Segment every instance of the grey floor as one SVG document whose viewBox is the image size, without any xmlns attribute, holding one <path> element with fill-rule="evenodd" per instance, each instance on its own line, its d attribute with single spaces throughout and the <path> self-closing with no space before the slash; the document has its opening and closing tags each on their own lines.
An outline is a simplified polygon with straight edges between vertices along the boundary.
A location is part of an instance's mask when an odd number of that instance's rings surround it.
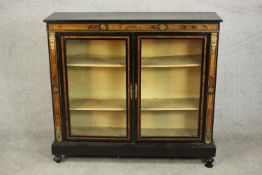
<svg viewBox="0 0 262 175">
<path fill-rule="evenodd" d="M 186 1 L 182 0 L 173 1 L 169 0 L 128 0 L 124 1 L 118 0 L 88 0 L 71 1 L 67 0 L 47 0 L 43 1 L 27 0 L 12 0 L 6 1 L 0 0 L 0 61 L 1 65 L 0 72 L 0 175 L 24 175 L 81 174 L 89 175 L 104 174 L 133 174 L 138 175 L 181 174 L 244 175 L 262 175 L 262 169 L 262 54 L 261 50 L 262 46 L 262 1 L 252 0 L 246 1 L 218 0 L 190 0 Z M 60 164 L 54 163 L 50 152 L 50 146 L 53 140 L 53 130 L 51 101 L 46 28 L 41 20 L 54 11 L 216 11 L 224 20 L 221 26 L 219 53 L 217 90 L 215 118 L 215 139 L 217 146 L 217 155 L 214 168 L 206 169 L 200 160 L 158 159 L 123 159 L 101 158 L 69 158 Z"/>
<path fill-rule="evenodd" d="M 200 160 L 196 159 L 192 160 L 188 159 L 146 159 L 122 158 L 118 159 L 114 158 L 66 158 L 62 163 L 57 164 L 52 160 L 52 156 L 50 154 L 50 147 L 52 136 L 49 130 L 32 130 L 21 138 L 12 137 L 9 134 L 1 135 L 1 143 L 0 148 L 1 152 L 0 163 L 0 174 L 3 175 L 16 174 L 35 175 L 39 174 L 43 175 L 62 174 L 66 175 L 77 174 L 102 174 L 100 175 L 109 174 L 135 174 L 133 175 L 160 174 L 219 174 L 238 175 L 242 174 L 249 175 L 260 175 L 262 170 L 261 164 L 262 158 L 262 151 L 261 147 L 262 143 L 261 133 L 248 134 L 244 131 L 236 133 L 228 133 L 220 131 L 217 131 L 216 137 L 218 149 L 216 158 L 215 159 L 215 166 L 211 169 L 206 168 Z"/>
</svg>

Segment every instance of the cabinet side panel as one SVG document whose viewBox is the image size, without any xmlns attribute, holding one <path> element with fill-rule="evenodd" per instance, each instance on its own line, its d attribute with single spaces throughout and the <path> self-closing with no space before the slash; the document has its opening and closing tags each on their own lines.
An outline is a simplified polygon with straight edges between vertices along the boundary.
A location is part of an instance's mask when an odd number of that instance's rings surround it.
<svg viewBox="0 0 262 175">
<path fill-rule="evenodd" d="M 50 64 L 51 78 L 51 88 L 52 92 L 53 108 L 54 127 L 55 131 L 55 140 L 58 142 L 62 142 L 63 138 L 62 137 L 61 113 L 60 106 L 60 90 L 58 80 L 58 69 L 57 60 L 56 45 L 55 32 L 48 32 L 49 51 Z"/>
<path fill-rule="evenodd" d="M 218 33 L 211 33 L 210 53 L 209 69 L 208 82 L 207 108 L 206 117 L 206 125 L 205 138 L 205 142 L 208 144 L 210 144 L 212 140 L 213 125 L 214 115 L 214 108 L 215 90 L 216 72 L 217 53 L 217 37 Z"/>
</svg>

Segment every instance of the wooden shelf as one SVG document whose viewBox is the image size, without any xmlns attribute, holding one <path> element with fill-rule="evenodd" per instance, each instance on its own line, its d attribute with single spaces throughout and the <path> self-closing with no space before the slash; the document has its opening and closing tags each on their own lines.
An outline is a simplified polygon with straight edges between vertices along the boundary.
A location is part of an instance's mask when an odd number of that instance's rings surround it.
<svg viewBox="0 0 262 175">
<path fill-rule="evenodd" d="M 182 110 L 198 110 L 199 108 L 199 99 L 197 98 L 172 98 L 168 99 L 143 99 L 142 101 L 142 105 L 141 110 L 144 111 L 161 111 Z M 123 99 L 71 99 L 70 102 L 70 110 L 75 111 L 125 111 L 126 109 L 126 101 Z"/>
<path fill-rule="evenodd" d="M 172 56 L 150 57 L 142 57 L 142 68 L 146 68 L 177 67 L 197 67 L 201 66 L 201 62 L 202 56 L 200 55 L 187 55 L 183 56 Z M 107 56 L 87 55 L 78 55 L 74 56 L 68 56 L 67 59 L 67 66 L 70 67 L 126 67 L 125 63 L 126 61 L 125 57 L 113 56 Z"/>
<path fill-rule="evenodd" d="M 170 56 L 152 57 L 142 57 L 141 60 L 142 63 L 141 64 L 142 68 L 159 68 L 164 67 L 162 68 L 169 67 L 197 67 L 201 66 L 201 63 L 202 55 L 187 55 L 183 56 Z"/>
<path fill-rule="evenodd" d="M 89 55 L 77 55 L 75 56 L 68 56 L 67 59 L 67 66 L 70 67 L 123 67 L 127 66 L 125 64 L 126 60 L 125 57 L 117 56 L 107 56 Z"/>
<path fill-rule="evenodd" d="M 109 136 L 122 137 L 126 136 L 127 132 L 126 128 L 107 127 L 106 127 L 71 127 L 71 134 L 74 136 Z"/>
<path fill-rule="evenodd" d="M 126 101 L 123 99 L 71 99 L 70 102 L 70 110 L 85 111 L 125 111 L 126 109 Z"/>
<path fill-rule="evenodd" d="M 116 136 L 121 137 L 126 136 L 126 128 L 106 127 L 71 127 L 71 132 L 73 136 Z M 142 137 L 170 137 L 189 136 L 197 136 L 197 132 L 198 133 L 197 129 L 185 128 L 179 128 L 181 129 L 173 128 L 175 129 L 171 128 L 142 128 L 141 133 L 142 133 Z"/>
<path fill-rule="evenodd" d="M 141 110 L 144 111 L 161 111 L 180 110 L 198 110 L 199 108 L 199 99 L 197 98 L 171 98 L 167 99 L 142 99 L 141 102 L 142 106 Z"/>
<path fill-rule="evenodd" d="M 178 129 L 176 128 L 172 129 L 168 128 L 142 128 L 141 131 L 142 137 L 173 137 L 186 136 L 190 136 L 190 137 L 194 136 L 196 137 L 198 133 L 197 129 L 185 128 Z"/>
</svg>

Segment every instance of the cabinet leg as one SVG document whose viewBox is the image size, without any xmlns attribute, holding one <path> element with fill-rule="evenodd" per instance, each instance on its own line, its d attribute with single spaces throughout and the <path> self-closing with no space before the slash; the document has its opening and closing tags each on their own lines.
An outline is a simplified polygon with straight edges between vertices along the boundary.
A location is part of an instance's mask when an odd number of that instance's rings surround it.
<svg viewBox="0 0 262 175">
<path fill-rule="evenodd" d="M 57 163 L 60 163 L 62 160 L 62 155 L 54 155 L 54 156 L 53 160 Z"/>
<path fill-rule="evenodd" d="M 208 168 L 212 168 L 213 167 L 214 159 L 215 158 L 209 158 L 205 159 L 202 159 L 202 161 L 206 164 L 204 165 Z"/>
</svg>

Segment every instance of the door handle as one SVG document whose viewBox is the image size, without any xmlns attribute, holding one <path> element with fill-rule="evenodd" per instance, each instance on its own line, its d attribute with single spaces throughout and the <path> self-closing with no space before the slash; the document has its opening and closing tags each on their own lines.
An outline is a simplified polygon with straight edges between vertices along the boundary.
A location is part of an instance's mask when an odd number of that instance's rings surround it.
<svg viewBox="0 0 262 175">
<path fill-rule="evenodd" d="M 130 97 L 132 101 L 133 98 L 133 88 L 131 83 L 130 88 Z"/>
<path fill-rule="evenodd" d="M 135 84 L 135 99 L 137 99 L 138 94 L 138 90 L 136 82 Z"/>
</svg>

